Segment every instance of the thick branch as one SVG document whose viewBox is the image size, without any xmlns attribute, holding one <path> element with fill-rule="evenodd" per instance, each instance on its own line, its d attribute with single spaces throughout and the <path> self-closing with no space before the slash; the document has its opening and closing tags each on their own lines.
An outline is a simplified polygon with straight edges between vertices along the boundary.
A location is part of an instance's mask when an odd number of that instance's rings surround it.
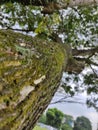
<svg viewBox="0 0 98 130">
<path fill-rule="evenodd" d="M 12 3 L 16 2 L 20 3 L 24 5 L 28 5 L 39 6 L 44 6 L 44 8 L 42 12 L 42 13 L 46 14 L 50 14 L 54 12 L 55 10 L 59 10 L 67 7 L 79 6 L 94 5 L 98 4 L 98 0 L 60 0 L 56 2 L 56 0 L 54 3 L 54 0 L 51 0 L 51 2 L 47 0 L 48 1 L 44 0 L 0 0 L 0 4 L 5 4 L 7 2 L 12 2 Z"/>
<path fill-rule="evenodd" d="M 61 43 L 64 48 L 66 48 L 67 56 L 68 59 L 67 60 L 66 70 L 64 70 L 70 73 L 75 73 L 79 74 L 84 68 L 85 65 L 84 62 L 80 62 L 80 61 L 74 59 L 72 52 L 72 49 L 70 45 L 68 44 L 63 44 L 62 39 L 57 35 L 59 34 L 53 33 L 52 32 L 51 39 L 56 42 Z"/>
<path fill-rule="evenodd" d="M 74 58 L 79 61 L 84 62 L 90 65 L 90 64 L 96 66 L 98 66 L 98 63 L 94 62 L 88 58 L 84 58 L 76 57 Z"/>
<path fill-rule="evenodd" d="M 73 49 L 72 52 L 73 56 L 85 56 L 89 55 L 87 56 L 94 55 L 96 53 L 98 53 L 98 46 L 95 47 L 91 49 L 87 49 L 83 50 L 79 49 L 81 50 Z"/>
<path fill-rule="evenodd" d="M 51 0 L 51 2 L 47 0 L 48 1 L 44 0 L 0 0 L 0 4 L 3 4 L 7 2 L 16 2 L 26 5 L 32 5 L 30 4 L 34 5 L 38 5 L 37 6 L 41 5 L 45 5 L 44 6 L 50 3 L 54 3 L 53 2 L 56 3 L 60 4 L 62 7 L 72 6 L 70 7 L 75 6 L 82 6 L 87 5 L 98 4 L 98 0 L 60 0 L 56 2 L 57 1 L 54 2 L 54 0 Z"/>
<path fill-rule="evenodd" d="M 51 0 L 51 2 L 47 0 L 48 1 L 44 0 L 0 0 L 0 4 L 4 4 L 8 2 L 12 2 L 12 3 L 16 2 L 20 3 L 24 5 L 28 5 L 39 6 L 43 6 L 44 7 L 42 11 L 43 14 L 51 14 L 56 10 L 65 9 L 63 8 L 77 6 L 82 6 L 91 5 L 98 4 L 98 0 L 60 0 L 56 2 L 56 0 L 54 3 L 54 0 Z"/>
</svg>

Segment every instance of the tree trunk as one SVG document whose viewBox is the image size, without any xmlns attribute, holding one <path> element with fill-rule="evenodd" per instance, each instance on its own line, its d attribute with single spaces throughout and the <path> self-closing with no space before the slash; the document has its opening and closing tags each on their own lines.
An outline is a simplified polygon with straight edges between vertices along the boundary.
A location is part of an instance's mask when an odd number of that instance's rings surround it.
<svg viewBox="0 0 98 130">
<path fill-rule="evenodd" d="M 47 106 L 51 100 L 53 96 L 59 85 L 63 69 L 65 68 L 67 61 L 67 57 L 66 52 L 62 45 L 57 43 L 50 42 L 36 38 L 32 38 L 32 37 L 6 30 L 0 30 L 0 130 L 32 130 L 32 129 L 40 116 Z"/>
</svg>

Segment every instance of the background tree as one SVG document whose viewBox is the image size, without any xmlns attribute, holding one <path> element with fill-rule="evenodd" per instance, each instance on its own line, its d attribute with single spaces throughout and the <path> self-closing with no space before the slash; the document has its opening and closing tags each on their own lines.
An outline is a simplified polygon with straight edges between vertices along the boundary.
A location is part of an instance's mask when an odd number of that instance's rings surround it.
<svg viewBox="0 0 98 130">
<path fill-rule="evenodd" d="M 41 114 L 43 115 L 39 118 L 38 122 L 41 123 L 46 124 L 46 115 L 45 114 Z"/>
<path fill-rule="evenodd" d="M 47 124 L 60 129 L 60 127 L 61 127 L 64 116 L 64 114 L 62 112 L 55 108 L 51 108 L 53 109 L 48 109 L 48 111 L 46 113 L 46 120 Z"/>
<path fill-rule="evenodd" d="M 81 117 L 77 117 L 77 118 L 75 122 L 73 130 L 92 130 L 92 128 L 91 123 L 89 119 L 83 116 Z"/>
<path fill-rule="evenodd" d="M 61 130 L 73 130 L 72 127 L 67 124 L 63 124 L 61 128 Z"/>
<path fill-rule="evenodd" d="M 69 115 L 65 114 L 64 113 L 64 117 L 62 123 L 61 130 L 73 130 L 73 127 L 72 129 L 74 122 L 73 117 Z"/>
<path fill-rule="evenodd" d="M 65 114 L 64 116 L 65 118 L 65 123 L 72 127 L 74 121 L 72 116 L 70 115 Z"/>
</svg>

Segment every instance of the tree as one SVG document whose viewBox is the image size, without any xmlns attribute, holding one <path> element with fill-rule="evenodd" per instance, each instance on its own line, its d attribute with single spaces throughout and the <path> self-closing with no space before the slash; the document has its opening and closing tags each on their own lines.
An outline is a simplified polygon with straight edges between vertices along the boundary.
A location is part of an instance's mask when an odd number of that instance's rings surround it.
<svg viewBox="0 0 98 130">
<path fill-rule="evenodd" d="M 46 120 L 47 124 L 60 129 L 61 125 L 62 125 L 62 121 L 64 117 L 64 114 L 62 112 L 55 108 L 51 109 L 47 109 L 49 110 L 46 112 Z"/>
<path fill-rule="evenodd" d="M 65 71 L 71 74 L 71 79 L 73 79 L 73 82 L 77 83 L 76 86 L 79 86 L 78 82 L 80 81 L 79 76 L 84 67 L 88 67 L 92 70 L 90 72 L 82 75 L 83 81 L 81 90 L 81 91 L 86 90 L 89 95 L 91 94 L 91 101 L 89 98 L 86 103 L 90 106 L 93 105 L 97 110 L 98 108 L 97 104 L 98 98 L 96 95 L 98 94 L 98 89 L 97 85 L 98 81 L 98 76 L 96 68 L 98 64 L 96 61 L 98 53 L 97 38 L 98 30 L 97 26 L 98 20 L 97 7 L 90 4 L 98 4 L 98 0 L 94 1 L 90 0 L 86 0 L 82 2 L 78 0 L 73 3 L 73 1 L 61 1 L 57 2 L 53 0 L 54 1 L 38 0 L 1 0 L 0 3 L 1 6 L 0 11 L 0 27 L 4 29 L 0 31 L 0 129 L 3 130 L 32 130 L 32 129 L 40 116 L 50 102 L 54 94 L 58 89 L 63 71 Z M 66 82 L 63 86 L 66 92 L 72 95 L 74 94 L 70 85 L 66 83 L 70 82 L 70 78 L 66 76 Z M 31 31 L 37 36 L 33 38 L 19 33 L 15 33 L 14 30 L 23 32 L 27 33 Z M 65 14 L 67 6 L 71 6 L 74 8 L 68 8 L 67 13 Z M 91 5 L 87 7 L 84 6 L 82 7 L 78 5 Z M 75 92 L 79 90 L 75 87 Z M 17 28 L 18 25 L 22 27 Z M 63 35 L 62 39 L 59 37 Z M 80 48 L 82 45 L 83 49 Z M 79 7 L 74 7 L 76 5 Z M 85 87 L 82 86 L 85 85 Z"/>
<path fill-rule="evenodd" d="M 64 115 L 65 117 L 65 123 L 72 127 L 72 125 L 74 121 L 72 116 L 64 114 L 66 115 Z"/>
<path fill-rule="evenodd" d="M 39 118 L 38 122 L 41 123 L 46 124 L 46 115 L 45 114 L 41 114 L 43 115 Z"/>
<path fill-rule="evenodd" d="M 71 128 L 68 124 L 63 124 L 61 128 L 61 130 L 72 130 L 72 126 Z"/>
<path fill-rule="evenodd" d="M 62 123 L 61 130 L 73 130 L 73 127 L 72 129 L 74 121 L 72 116 L 70 115 L 68 115 L 64 114 L 63 122 Z"/>
<path fill-rule="evenodd" d="M 77 117 L 77 118 L 75 122 L 73 130 L 92 130 L 92 128 L 91 123 L 89 119 L 83 116 L 81 117 Z"/>
</svg>

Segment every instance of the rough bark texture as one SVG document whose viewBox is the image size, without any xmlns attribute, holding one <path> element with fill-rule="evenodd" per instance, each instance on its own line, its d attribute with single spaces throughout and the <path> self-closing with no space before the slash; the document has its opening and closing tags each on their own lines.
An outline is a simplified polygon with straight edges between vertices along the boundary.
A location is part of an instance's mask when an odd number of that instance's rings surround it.
<svg viewBox="0 0 98 130">
<path fill-rule="evenodd" d="M 70 7 L 75 6 L 83 6 L 87 5 L 98 4 L 98 0 L 0 0 L 0 4 L 4 4 L 8 2 L 12 2 L 12 3 L 16 2 L 26 5 L 32 5 L 41 6 L 39 5 L 43 6 L 47 6 L 53 4 L 54 8 L 58 9 L 63 8 L 67 8 L 65 7 L 72 6 Z"/>
<path fill-rule="evenodd" d="M 60 44 L 38 39 L 39 38 L 34 38 L 10 31 L 2 30 L 0 30 L 0 130 L 32 130 L 36 122 L 51 100 L 53 96 L 59 85 L 61 76 L 62 74 L 63 68 L 65 68 L 67 60 L 66 53 L 65 49 Z"/>
</svg>

